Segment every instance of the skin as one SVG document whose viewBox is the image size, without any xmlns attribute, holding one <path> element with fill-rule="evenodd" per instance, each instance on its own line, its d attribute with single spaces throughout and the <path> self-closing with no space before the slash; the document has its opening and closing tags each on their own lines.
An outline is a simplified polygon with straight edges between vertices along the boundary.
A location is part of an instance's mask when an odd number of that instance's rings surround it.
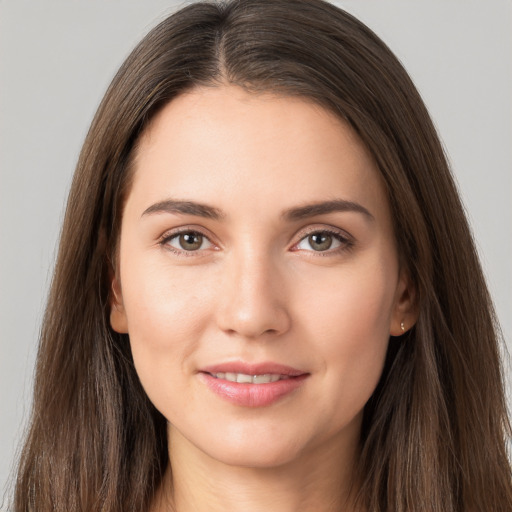
<svg viewBox="0 0 512 512">
<path fill-rule="evenodd" d="M 194 90 L 171 101 L 157 116 L 142 137 L 136 154 L 134 179 L 123 213 L 117 271 L 113 283 L 111 325 L 116 331 L 129 333 L 136 369 L 149 398 L 169 422 L 170 467 L 153 510 L 168 510 L 170 500 L 177 511 L 261 511 L 278 506 L 281 511 L 351 510 L 349 486 L 357 456 L 363 408 L 379 381 L 390 335 L 402 335 L 401 321 L 409 328 L 413 322 L 413 293 L 405 272 L 400 269 L 386 192 L 373 160 L 352 129 L 330 113 L 306 100 L 265 94 L 255 95 L 227 85 Z M 224 400 L 205 385 L 198 370 L 208 365 L 240 360 L 250 362 L 272 361 L 290 366 L 309 374 L 298 389 L 266 407 L 243 407 Z M 287 218 L 282 212 L 309 204 L 342 199 L 361 206 L 370 214 L 355 210 L 324 212 L 302 218 Z M 220 219 L 190 213 L 146 210 L 169 198 L 209 205 L 222 213 Z M 204 237 L 195 251 L 181 245 L 176 230 L 199 232 Z M 333 242 L 327 250 L 309 237 L 312 232 Z"/>
</svg>

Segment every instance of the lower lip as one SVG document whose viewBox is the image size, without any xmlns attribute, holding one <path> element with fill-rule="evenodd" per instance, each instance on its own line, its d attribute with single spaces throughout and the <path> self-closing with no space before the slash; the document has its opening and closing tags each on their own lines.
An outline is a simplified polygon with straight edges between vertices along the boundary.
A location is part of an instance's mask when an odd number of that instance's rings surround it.
<svg viewBox="0 0 512 512">
<path fill-rule="evenodd" d="M 201 373 L 199 374 L 208 387 L 212 391 L 227 401 L 239 406 L 250 407 L 261 407 L 271 405 L 300 387 L 309 374 L 306 374 L 270 383 L 261 384 L 239 383 L 233 382 L 223 379 L 216 378 L 207 373 Z"/>
</svg>

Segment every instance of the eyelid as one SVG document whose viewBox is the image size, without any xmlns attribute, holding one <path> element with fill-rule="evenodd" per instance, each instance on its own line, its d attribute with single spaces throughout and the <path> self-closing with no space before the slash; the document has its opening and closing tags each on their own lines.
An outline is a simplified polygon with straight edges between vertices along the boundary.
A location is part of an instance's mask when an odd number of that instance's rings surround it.
<svg viewBox="0 0 512 512">
<path fill-rule="evenodd" d="M 299 251 L 303 250 L 313 254 L 316 256 L 327 256 L 336 254 L 353 248 L 355 242 L 355 238 L 351 234 L 344 230 L 330 225 L 324 225 L 319 224 L 315 225 L 309 226 L 307 228 L 300 230 L 294 238 L 299 238 L 292 246 L 291 251 Z M 299 249 L 297 247 L 305 238 L 316 233 L 326 233 L 334 236 L 341 242 L 342 246 L 332 249 L 328 249 L 325 251 L 319 251 Z"/>
<path fill-rule="evenodd" d="M 180 256 L 184 256 L 188 257 L 195 256 L 197 257 L 203 255 L 207 251 L 220 249 L 220 244 L 215 241 L 214 236 L 210 234 L 209 230 L 197 225 L 185 225 L 167 230 L 158 237 L 157 244 Z M 302 229 L 294 236 L 296 240 L 291 247 L 290 251 L 299 251 L 304 249 L 297 249 L 297 245 L 307 237 L 315 233 L 327 233 L 334 236 L 341 242 L 342 246 L 332 249 L 328 249 L 325 251 L 303 250 L 318 256 L 324 256 L 333 255 L 351 249 L 355 242 L 355 238 L 348 232 L 340 228 L 329 225 L 321 224 L 315 224 Z M 212 245 L 210 248 L 193 251 L 180 250 L 167 244 L 167 241 L 183 233 L 196 233 L 206 238 Z"/>
<path fill-rule="evenodd" d="M 213 239 L 213 236 L 205 229 L 199 226 L 193 225 L 186 225 L 166 230 L 163 234 L 158 237 L 157 243 L 162 247 L 180 256 L 190 257 L 194 256 L 196 257 L 204 255 L 204 251 L 214 250 L 218 250 L 219 246 Z M 191 251 L 181 250 L 166 243 L 171 239 L 176 237 L 184 233 L 196 233 L 207 239 L 212 246 L 206 249 L 199 249 L 195 251 Z"/>
</svg>

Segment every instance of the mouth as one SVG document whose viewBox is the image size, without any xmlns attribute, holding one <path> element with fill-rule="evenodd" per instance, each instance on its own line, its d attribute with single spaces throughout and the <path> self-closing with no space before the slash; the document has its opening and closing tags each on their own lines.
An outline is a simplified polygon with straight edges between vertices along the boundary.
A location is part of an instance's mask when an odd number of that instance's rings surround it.
<svg viewBox="0 0 512 512">
<path fill-rule="evenodd" d="M 281 380 L 285 380 L 293 378 L 287 375 L 273 374 L 250 375 L 242 373 L 220 372 L 214 374 L 210 373 L 211 376 L 217 379 L 222 379 L 231 382 L 253 384 L 266 384 L 276 382 Z"/>
<path fill-rule="evenodd" d="M 270 362 L 256 363 L 248 363 L 240 361 L 234 361 L 207 367 L 200 370 L 200 372 L 208 374 L 214 378 L 220 379 L 235 383 L 262 384 L 266 384 L 301 376 L 305 375 L 308 373 L 289 366 Z"/>
<path fill-rule="evenodd" d="M 201 369 L 199 373 L 209 389 L 222 398 L 239 406 L 258 407 L 269 405 L 292 393 L 300 387 L 310 374 L 306 372 L 287 366 L 272 363 L 250 364 L 239 362 L 232 362 Z"/>
</svg>

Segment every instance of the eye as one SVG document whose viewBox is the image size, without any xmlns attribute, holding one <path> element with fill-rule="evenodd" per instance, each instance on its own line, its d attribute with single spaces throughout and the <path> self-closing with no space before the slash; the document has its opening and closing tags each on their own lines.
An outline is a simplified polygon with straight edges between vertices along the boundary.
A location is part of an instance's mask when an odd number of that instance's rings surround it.
<svg viewBox="0 0 512 512">
<path fill-rule="evenodd" d="M 333 252 L 339 249 L 347 248 L 351 246 L 349 239 L 341 235 L 341 234 L 326 230 L 318 230 L 308 234 L 307 236 L 303 237 L 295 247 L 294 250 L 302 250 L 318 252 Z"/>
<path fill-rule="evenodd" d="M 173 234 L 162 240 L 162 245 L 168 246 L 178 252 L 193 252 L 210 248 L 213 245 L 208 238 L 198 231 L 189 230 Z"/>
</svg>

